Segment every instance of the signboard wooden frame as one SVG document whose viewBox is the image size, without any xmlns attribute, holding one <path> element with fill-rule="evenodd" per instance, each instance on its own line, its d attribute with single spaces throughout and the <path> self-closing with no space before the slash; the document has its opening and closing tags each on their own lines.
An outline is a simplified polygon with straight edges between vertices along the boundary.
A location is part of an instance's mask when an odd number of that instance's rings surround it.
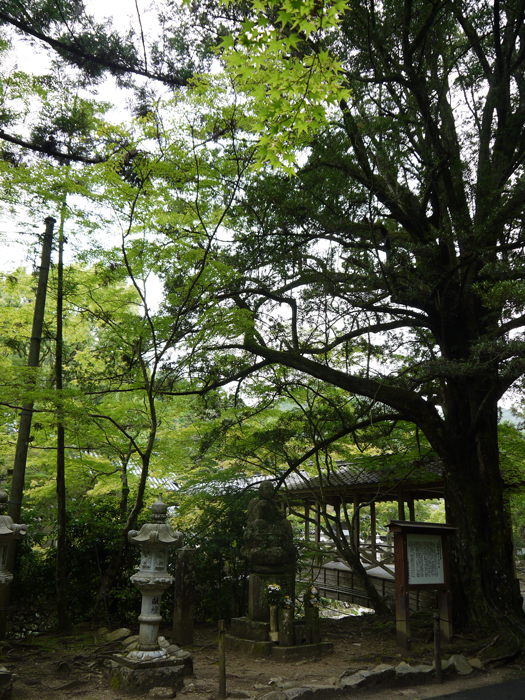
<svg viewBox="0 0 525 700">
<path fill-rule="evenodd" d="M 452 623 L 447 538 L 455 532 L 456 528 L 447 525 L 409 521 L 392 521 L 388 527 L 394 534 L 395 581 L 396 591 L 396 626 L 398 646 L 407 651 L 411 650 L 409 592 L 420 590 L 438 590 L 438 608 L 440 620 L 440 636 L 442 642 L 449 643 L 452 638 Z"/>
</svg>

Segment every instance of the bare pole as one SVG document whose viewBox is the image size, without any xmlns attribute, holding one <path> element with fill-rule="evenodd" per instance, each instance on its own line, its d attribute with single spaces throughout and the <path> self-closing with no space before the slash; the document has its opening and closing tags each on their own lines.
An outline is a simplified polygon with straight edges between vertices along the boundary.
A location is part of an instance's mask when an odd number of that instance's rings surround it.
<svg viewBox="0 0 525 700">
<path fill-rule="evenodd" d="M 224 620 L 219 620 L 218 623 L 219 634 L 218 643 L 218 650 L 219 658 L 218 662 L 219 668 L 219 687 L 218 696 L 219 700 L 223 700 L 227 697 L 226 684 L 226 674 L 225 651 L 225 624 Z"/>
<path fill-rule="evenodd" d="M 45 221 L 46 227 L 42 248 L 41 262 L 35 303 L 31 338 L 29 350 L 28 365 L 29 370 L 38 367 L 45 308 L 47 285 L 49 273 L 54 224 L 56 220 L 52 217 L 47 217 Z M 8 513 L 15 523 L 19 523 L 25 480 L 25 474 L 34 402 L 32 400 L 22 405 L 11 486 Z M 10 586 L 3 586 L 0 590 L 0 639 L 4 639 L 7 631 L 7 610 Z M 12 572 L 16 549 L 16 541 L 12 540 L 8 551 L 6 565 L 8 570 Z M 30 390 L 35 384 L 35 379 L 31 375 L 26 386 Z"/>
<path fill-rule="evenodd" d="M 434 654 L 435 658 L 436 680 L 437 683 L 442 683 L 442 673 L 441 650 L 440 644 L 441 640 L 440 623 L 440 618 L 439 614 L 434 614 Z"/>
</svg>

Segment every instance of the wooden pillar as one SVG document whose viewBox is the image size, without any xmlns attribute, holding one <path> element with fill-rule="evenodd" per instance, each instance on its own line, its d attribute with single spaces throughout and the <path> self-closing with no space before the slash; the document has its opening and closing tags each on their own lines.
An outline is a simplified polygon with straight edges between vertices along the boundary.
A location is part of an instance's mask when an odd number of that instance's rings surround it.
<svg viewBox="0 0 525 700">
<path fill-rule="evenodd" d="M 315 566 L 320 567 L 323 560 L 320 551 L 321 527 L 320 529 L 321 515 L 321 505 L 320 501 L 316 501 L 314 505 L 314 518 L 315 522 L 314 529 L 314 536 L 316 553 L 314 559 Z"/>
<path fill-rule="evenodd" d="M 442 539 L 443 564 L 446 574 L 447 590 L 438 590 L 438 609 L 440 621 L 440 635 L 442 643 L 449 643 L 452 641 L 453 633 L 452 620 L 451 599 L 450 586 L 448 576 L 449 565 L 448 542 L 448 538 L 443 536 Z"/>
<path fill-rule="evenodd" d="M 395 554 L 395 575 L 396 597 L 396 629 L 397 645 L 402 649 L 409 652 L 411 649 L 409 593 L 407 589 L 407 576 L 403 574 L 404 570 L 406 557 L 405 553 L 406 541 L 402 533 L 394 532 Z"/>
<path fill-rule="evenodd" d="M 342 531 L 341 520 L 340 503 L 336 501 L 334 504 L 335 526 L 335 533 L 339 540 L 343 540 L 343 533 Z"/>
<path fill-rule="evenodd" d="M 219 681 L 219 686 L 218 699 L 223 700 L 227 698 L 226 683 L 226 672 L 225 649 L 226 649 L 225 642 L 225 624 L 224 620 L 219 620 L 218 623 L 219 634 L 218 641 L 218 659 Z"/>
<path fill-rule="evenodd" d="M 409 495 L 407 498 L 407 500 L 409 511 L 409 517 L 410 521 L 414 521 L 416 520 L 415 515 L 414 500 L 413 496 Z"/>
<path fill-rule="evenodd" d="M 451 605 L 451 595 L 449 590 L 438 590 L 438 607 L 440 623 L 440 632 L 441 642 L 446 643 L 451 643 L 453 635 Z"/>
<path fill-rule="evenodd" d="M 376 526 L 376 522 L 375 501 L 371 501 L 370 506 L 371 532 L 371 546 L 372 560 L 376 562 L 377 560 L 377 543 Z"/>
<path fill-rule="evenodd" d="M 359 497 L 356 493 L 354 496 L 353 521 L 353 530 L 352 534 L 355 551 L 359 553 L 360 539 L 360 533 L 359 510 Z"/>
<path fill-rule="evenodd" d="M 399 492 L 398 499 L 398 520 L 403 521 L 407 520 L 406 519 L 405 515 L 404 502 L 404 494 L 401 492 Z"/>
<path fill-rule="evenodd" d="M 305 503 L 304 511 L 305 515 L 305 526 L 304 533 L 305 541 L 309 541 L 310 537 L 310 529 L 309 516 L 310 512 L 309 505 L 308 503 Z"/>
</svg>

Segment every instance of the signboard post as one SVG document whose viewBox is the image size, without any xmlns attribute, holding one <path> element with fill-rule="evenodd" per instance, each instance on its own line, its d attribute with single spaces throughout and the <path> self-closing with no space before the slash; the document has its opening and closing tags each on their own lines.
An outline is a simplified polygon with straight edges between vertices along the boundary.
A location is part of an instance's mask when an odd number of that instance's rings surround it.
<svg viewBox="0 0 525 700">
<path fill-rule="evenodd" d="M 407 651 L 411 649 L 410 628 L 410 604 L 409 597 L 410 591 L 425 590 L 437 590 L 441 641 L 448 644 L 452 638 L 452 626 L 448 560 L 447 537 L 455 532 L 455 528 L 447 525 L 407 521 L 392 521 L 388 527 L 394 534 L 395 579 L 396 591 L 396 625 L 398 646 Z"/>
</svg>

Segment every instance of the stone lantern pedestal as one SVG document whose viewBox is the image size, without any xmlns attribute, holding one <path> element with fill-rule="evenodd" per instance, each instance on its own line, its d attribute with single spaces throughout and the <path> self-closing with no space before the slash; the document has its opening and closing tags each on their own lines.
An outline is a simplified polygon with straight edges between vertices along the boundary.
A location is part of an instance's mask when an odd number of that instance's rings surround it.
<svg viewBox="0 0 525 700">
<path fill-rule="evenodd" d="M 173 578 L 167 569 L 168 548 L 174 545 L 180 548 L 182 544 L 182 533 L 174 532 L 166 522 L 167 506 L 159 494 L 159 499 L 151 508 L 152 513 L 151 522 L 143 525 L 140 531 L 129 531 L 128 538 L 130 542 L 139 546 L 141 550 L 141 558 L 139 570 L 131 577 L 131 582 L 142 594 L 141 612 L 138 619 L 140 624 L 138 644 L 136 649 L 126 654 L 115 654 L 111 662 L 111 687 L 115 690 L 136 694 L 145 693 L 155 687 L 170 687 L 176 692 L 182 688 L 185 668 L 183 659 L 179 656 L 172 655 L 158 644 L 159 628 L 162 618 L 160 611 L 161 594 L 173 583 Z"/>
</svg>

